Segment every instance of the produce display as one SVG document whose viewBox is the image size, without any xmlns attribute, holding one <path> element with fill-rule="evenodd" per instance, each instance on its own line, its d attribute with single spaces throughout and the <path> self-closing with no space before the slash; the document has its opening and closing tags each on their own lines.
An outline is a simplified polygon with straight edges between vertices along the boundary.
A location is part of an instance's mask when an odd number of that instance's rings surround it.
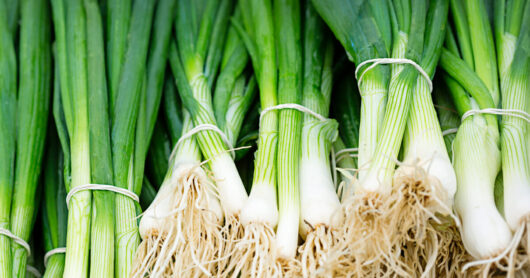
<svg viewBox="0 0 530 278">
<path fill-rule="evenodd" d="M 0 0 L 0 277 L 434 277 L 526 277 L 530 275 L 530 0 Z"/>
</svg>

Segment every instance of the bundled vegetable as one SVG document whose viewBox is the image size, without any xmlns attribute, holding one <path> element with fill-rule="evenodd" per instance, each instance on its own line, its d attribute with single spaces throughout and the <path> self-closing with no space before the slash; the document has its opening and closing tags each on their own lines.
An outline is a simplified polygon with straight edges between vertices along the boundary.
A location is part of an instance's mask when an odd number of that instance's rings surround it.
<svg viewBox="0 0 530 278">
<path fill-rule="evenodd" d="M 173 273 L 220 275 L 233 269 L 228 263 L 233 246 L 240 232 L 239 216 L 247 196 L 231 155 L 245 116 L 255 95 L 255 81 L 244 72 L 248 59 L 243 43 L 234 29 L 229 27 L 229 19 L 234 7 L 234 3 L 228 0 L 219 2 L 195 3 L 187 1 L 179 1 L 176 25 L 177 42 L 170 45 L 170 61 L 184 109 L 178 105 L 175 96 L 166 94 L 165 113 L 171 136 L 175 144 L 165 178 L 157 197 L 142 218 L 140 231 L 144 241 L 138 254 L 135 275 Z M 202 168 L 201 157 L 206 160 L 213 177 L 208 176 Z M 195 33 L 186 31 L 189 26 L 195 26 Z M 212 103 L 212 87 L 215 83 L 214 98 Z M 196 12 L 199 18 L 189 17 Z M 178 134 L 181 125 L 182 135 Z M 183 117 L 183 124 L 178 122 Z"/>
<path fill-rule="evenodd" d="M 470 264 L 464 268 L 476 265 L 481 266 L 486 275 L 492 263 L 506 256 L 512 240 L 512 234 L 506 222 L 496 206 L 494 198 L 494 186 L 501 164 L 499 125 L 497 116 L 480 112 L 476 113 L 476 109 L 492 109 L 498 106 L 500 99 L 495 52 L 492 31 L 488 21 L 487 6 L 481 0 L 464 2 L 452 1 L 451 8 L 455 31 L 450 33 L 446 40 L 447 49 L 443 49 L 440 64 L 446 73 L 445 80 L 462 121 L 453 144 L 454 167 L 457 176 L 458 188 L 455 198 L 455 209 L 463 223 L 461 228 L 463 244 L 471 256 L 478 260 L 486 260 Z M 513 267 L 513 261 L 508 263 Z"/>
<path fill-rule="evenodd" d="M 65 149 L 71 154 L 71 184 L 67 184 L 70 192 L 67 199 L 71 199 L 68 221 L 67 246 L 71 246 L 66 255 L 65 276 L 86 277 L 90 266 L 90 275 L 127 277 L 130 273 L 134 254 L 139 243 L 137 232 L 136 205 L 133 200 L 140 194 L 143 175 L 143 165 L 160 98 L 161 82 L 164 73 L 169 34 L 155 32 L 152 53 L 146 66 L 151 25 L 156 1 L 145 1 L 135 2 L 130 17 L 130 32 L 125 32 L 127 45 L 111 40 L 107 49 L 121 49 L 122 53 L 116 54 L 115 58 L 124 57 L 123 61 L 112 60 L 112 64 L 124 65 L 118 71 L 118 81 L 112 78 L 107 91 L 105 52 L 100 6 L 97 1 L 58 1 L 52 1 L 53 7 L 61 91 L 61 104 L 58 109 L 64 114 L 64 124 L 56 121 L 58 126 L 66 126 L 65 135 L 61 140 Z M 129 25 L 129 16 L 118 13 L 127 10 L 127 4 L 121 10 L 109 3 L 108 21 L 112 27 Z M 173 2 L 161 1 L 157 8 L 165 13 L 170 13 Z M 171 15 L 163 16 L 158 12 L 163 25 L 171 25 Z M 139 106 L 142 96 L 146 105 Z M 65 142 L 69 142 L 69 147 L 65 148 Z M 123 190 L 114 189 L 115 185 Z M 128 176 L 135 176 L 133 181 Z"/>
<path fill-rule="evenodd" d="M 0 277 L 40 277 L 43 269 L 45 277 L 409 277 L 526 276 L 530 269 L 530 0 L 171 0 L 13 0 L 0 2 Z M 433 82 L 438 63 L 442 71 Z"/>
<path fill-rule="evenodd" d="M 356 3 L 344 1 L 330 5 L 319 1 L 313 1 L 317 9 L 334 32 L 358 67 L 356 71 L 362 100 L 359 145 L 359 175 L 355 187 L 355 196 L 345 201 L 344 245 L 350 248 L 347 256 L 337 256 L 339 264 L 347 265 L 348 271 L 359 271 L 358 275 L 391 271 L 403 275 L 413 270 L 400 261 L 400 250 L 407 240 L 420 244 L 426 240 L 424 231 L 429 228 L 427 222 L 436 212 L 449 213 L 456 184 L 430 95 L 432 79 L 443 40 L 448 6 L 447 1 L 394 1 L 390 3 L 383 1 Z M 404 137 L 404 161 L 394 177 L 394 170 L 401 143 Z M 374 92 L 365 87 L 373 80 L 381 85 Z M 388 71 L 381 64 L 392 63 L 392 78 L 388 82 Z M 419 198 L 418 194 L 432 196 L 430 200 Z M 385 57 L 391 52 L 391 60 L 373 58 Z M 382 94 L 376 103 L 374 93 Z M 428 169 L 429 162 L 438 165 Z M 363 264 L 367 259 L 371 264 Z M 410 233 L 411 237 L 401 236 Z M 364 20 L 368 16 L 372 20 Z"/>
</svg>

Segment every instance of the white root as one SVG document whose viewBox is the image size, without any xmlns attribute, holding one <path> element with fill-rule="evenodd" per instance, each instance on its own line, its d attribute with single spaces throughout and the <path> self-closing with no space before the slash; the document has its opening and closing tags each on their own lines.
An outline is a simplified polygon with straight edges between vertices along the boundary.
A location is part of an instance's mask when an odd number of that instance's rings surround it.
<svg viewBox="0 0 530 278">
<path fill-rule="evenodd" d="M 180 165 L 174 172 L 169 174 L 151 206 L 146 210 L 140 223 L 140 231 L 143 241 L 138 250 L 133 273 L 133 277 L 142 277 L 147 274 L 153 277 L 175 276 L 193 276 L 212 275 L 216 268 L 216 260 L 222 252 L 223 240 L 223 234 L 221 228 L 222 214 L 218 200 L 211 184 L 203 170 L 197 165 Z"/>
<path fill-rule="evenodd" d="M 244 234 L 240 241 L 235 246 L 234 252 L 231 258 L 231 262 L 229 268 L 233 274 L 232 276 L 251 277 L 255 278 L 260 277 L 278 277 L 281 273 L 281 267 L 277 262 L 275 256 L 275 245 L 274 232 L 269 226 L 262 223 L 251 223 L 244 226 Z"/>
</svg>

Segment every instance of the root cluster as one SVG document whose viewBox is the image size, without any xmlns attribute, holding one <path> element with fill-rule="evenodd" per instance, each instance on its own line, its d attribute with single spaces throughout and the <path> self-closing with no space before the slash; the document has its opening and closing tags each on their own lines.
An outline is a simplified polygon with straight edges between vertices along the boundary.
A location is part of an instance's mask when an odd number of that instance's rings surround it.
<svg viewBox="0 0 530 278">
<path fill-rule="evenodd" d="M 436 180 L 432 181 L 426 173 L 403 176 L 396 175 L 392 192 L 388 195 L 366 192 L 358 192 L 344 201 L 339 212 L 340 224 L 332 229 L 324 225 L 313 227 L 300 247 L 296 258 L 289 261 L 279 261 L 276 257 L 274 230 L 270 227 L 256 222 L 243 226 L 235 215 L 224 219 L 224 225 L 217 214 L 209 209 L 209 199 L 213 196 L 207 179 L 190 171 L 174 179 L 173 191 L 164 198 L 170 198 L 173 206 L 170 214 L 161 216 L 163 225 L 152 230 L 143 240 L 137 254 L 133 277 L 250 277 L 478 277 L 495 277 L 502 274 L 511 277 L 527 277 L 530 245 L 530 220 L 517 231 L 510 249 L 492 260 L 475 261 L 466 252 L 461 239 L 457 219 L 445 206 L 447 199 Z"/>
<path fill-rule="evenodd" d="M 153 277 L 189 277 L 212 276 L 217 272 L 219 260 L 226 248 L 225 239 L 226 233 L 223 232 L 218 215 L 208 208 L 213 196 L 211 189 L 206 178 L 197 172 L 197 168 L 193 168 L 168 181 L 175 184 L 165 184 L 172 187 L 171 193 L 161 198 L 170 198 L 170 202 L 173 206 L 168 214 L 158 216 L 161 224 L 157 227 L 152 227 L 147 236 L 144 237 L 137 253 L 133 277 L 142 277 L 146 275 Z"/>
<path fill-rule="evenodd" d="M 239 242 L 235 246 L 233 254 L 231 258 L 229 269 L 234 273 L 239 273 L 243 277 L 276 277 L 280 276 L 281 268 L 275 257 L 276 251 L 274 247 L 275 246 L 274 231 L 267 225 L 260 223 L 250 223 L 244 227 L 244 234 Z"/>
</svg>

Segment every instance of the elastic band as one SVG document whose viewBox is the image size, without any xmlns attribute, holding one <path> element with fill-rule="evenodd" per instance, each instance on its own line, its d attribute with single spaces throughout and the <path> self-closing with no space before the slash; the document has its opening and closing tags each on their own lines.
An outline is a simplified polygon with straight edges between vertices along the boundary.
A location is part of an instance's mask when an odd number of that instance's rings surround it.
<svg viewBox="0 0 530 278">
<path fill-rule="evenodd" d="M 450 128 L 452 129 L 447 129 L 442 132 L 442 136 L 444 136 L 457 133 L 458 129 L 459 128 Z"/>
<path fill-rule="evenodd" d="M 10 231 L 6 229 L 2 228 L 0 228 L 0 235 L 4 235 L 10 238 L 16 243 L 23 247 L 27 251 L 28 255 L 28 258 L 31 254 L 31 250 L 29 244 L 21 238 L 15 235 Z"/>
<path fill-rule="evenodd" d="M 37 277 L 42 277 L 42 275 L 37 268 L 34 267 L 30 265 L 27 265 L 26 268 L 27 271 Z"/>
<path fill-rule="evenodd" d="M 462 118 L 462 122 L 468 117 L 475 114 L 489 114 L 507 116 L 511 116 L 519 118 L 525 120 L 525 121 L 530 123 L 530 114 L 526 113 L 525 111 L 514 109 L 504 109 L 490 108 L 486 108 L 484 109 L 473 109 L 469 110 L 463 114 Z"/>
<path fill-rule="evenodd" d="M 315 112 L 304 106 L 298 104 L 292 103 L 289 103 L 285 104 L 281 104 L 269 107 L 261 111 L 260 116 L 260 122 L 265 114 L 273 110 L 290 109 L 294 109 L 308 114 L 313 116 L 321 121 L 325 121 L 328 119 L 327 118 Z"/>
<path fill-rule="evenodd" d="M 136 202 L 139 203 L 139 197 L 133 192 L 127 189 L 122 188 L 110 185 L 98 184 L 84 184 L 86 185 L 77 186 L 72 188 L 68 193 L 66 197 L 67 208 L 68 206 L 69 208 L 69 203 L 71 198 L 77 193 L 81 191 L 90 190 L 101 190 L 110 191 L 124 195 L 131 198 L 132 199 Z"/>
<path fill-rule="evenodd" d="M 44 266 L 46 267 L 48 261 L 50 257 L 56 254 L 61 254 L 66 253 L 66 248 L 64 247 L 58 247 L 60 248 L 56 248 L 49 251 L 44 255 Z"/>
<path fill-rule="evenodd" d="M 357 66 L 355 72 L 356 79 L 358 80 L 358 84 L 360 84 L 365 73 L 376 66 L 380 64 L 408 64 L 413 66 L 426 80 L 429 86 L 430 92 L 434 91 L 433 90 L 433 85 L 429 75 L 426 73 L 422 67 L 412 60 L 404 58 L 378 58 L 374 59 L 371 59 L 364 61 Z M 359 70 L 365 65 L 371 63 L 372 64 L 364 70 L 360 76 L 358 76 Z"/>
<path fill-rule="evenodd" d="M 171 154 L 170 157 L 172 157 L 178 146 L 185 140 L 198 133 L 202 131 L 208 130 L 213 131 L 219 134 L 221 138 L 226 145 L 230 151 L 233 158 L 235 158 L 235 153 L 234 148 L 230 141 L 224 133 L 217 126 L 210 124 L 201 124 L 196 126 L 181 136 L 175 145 Z"/>
</svg>

